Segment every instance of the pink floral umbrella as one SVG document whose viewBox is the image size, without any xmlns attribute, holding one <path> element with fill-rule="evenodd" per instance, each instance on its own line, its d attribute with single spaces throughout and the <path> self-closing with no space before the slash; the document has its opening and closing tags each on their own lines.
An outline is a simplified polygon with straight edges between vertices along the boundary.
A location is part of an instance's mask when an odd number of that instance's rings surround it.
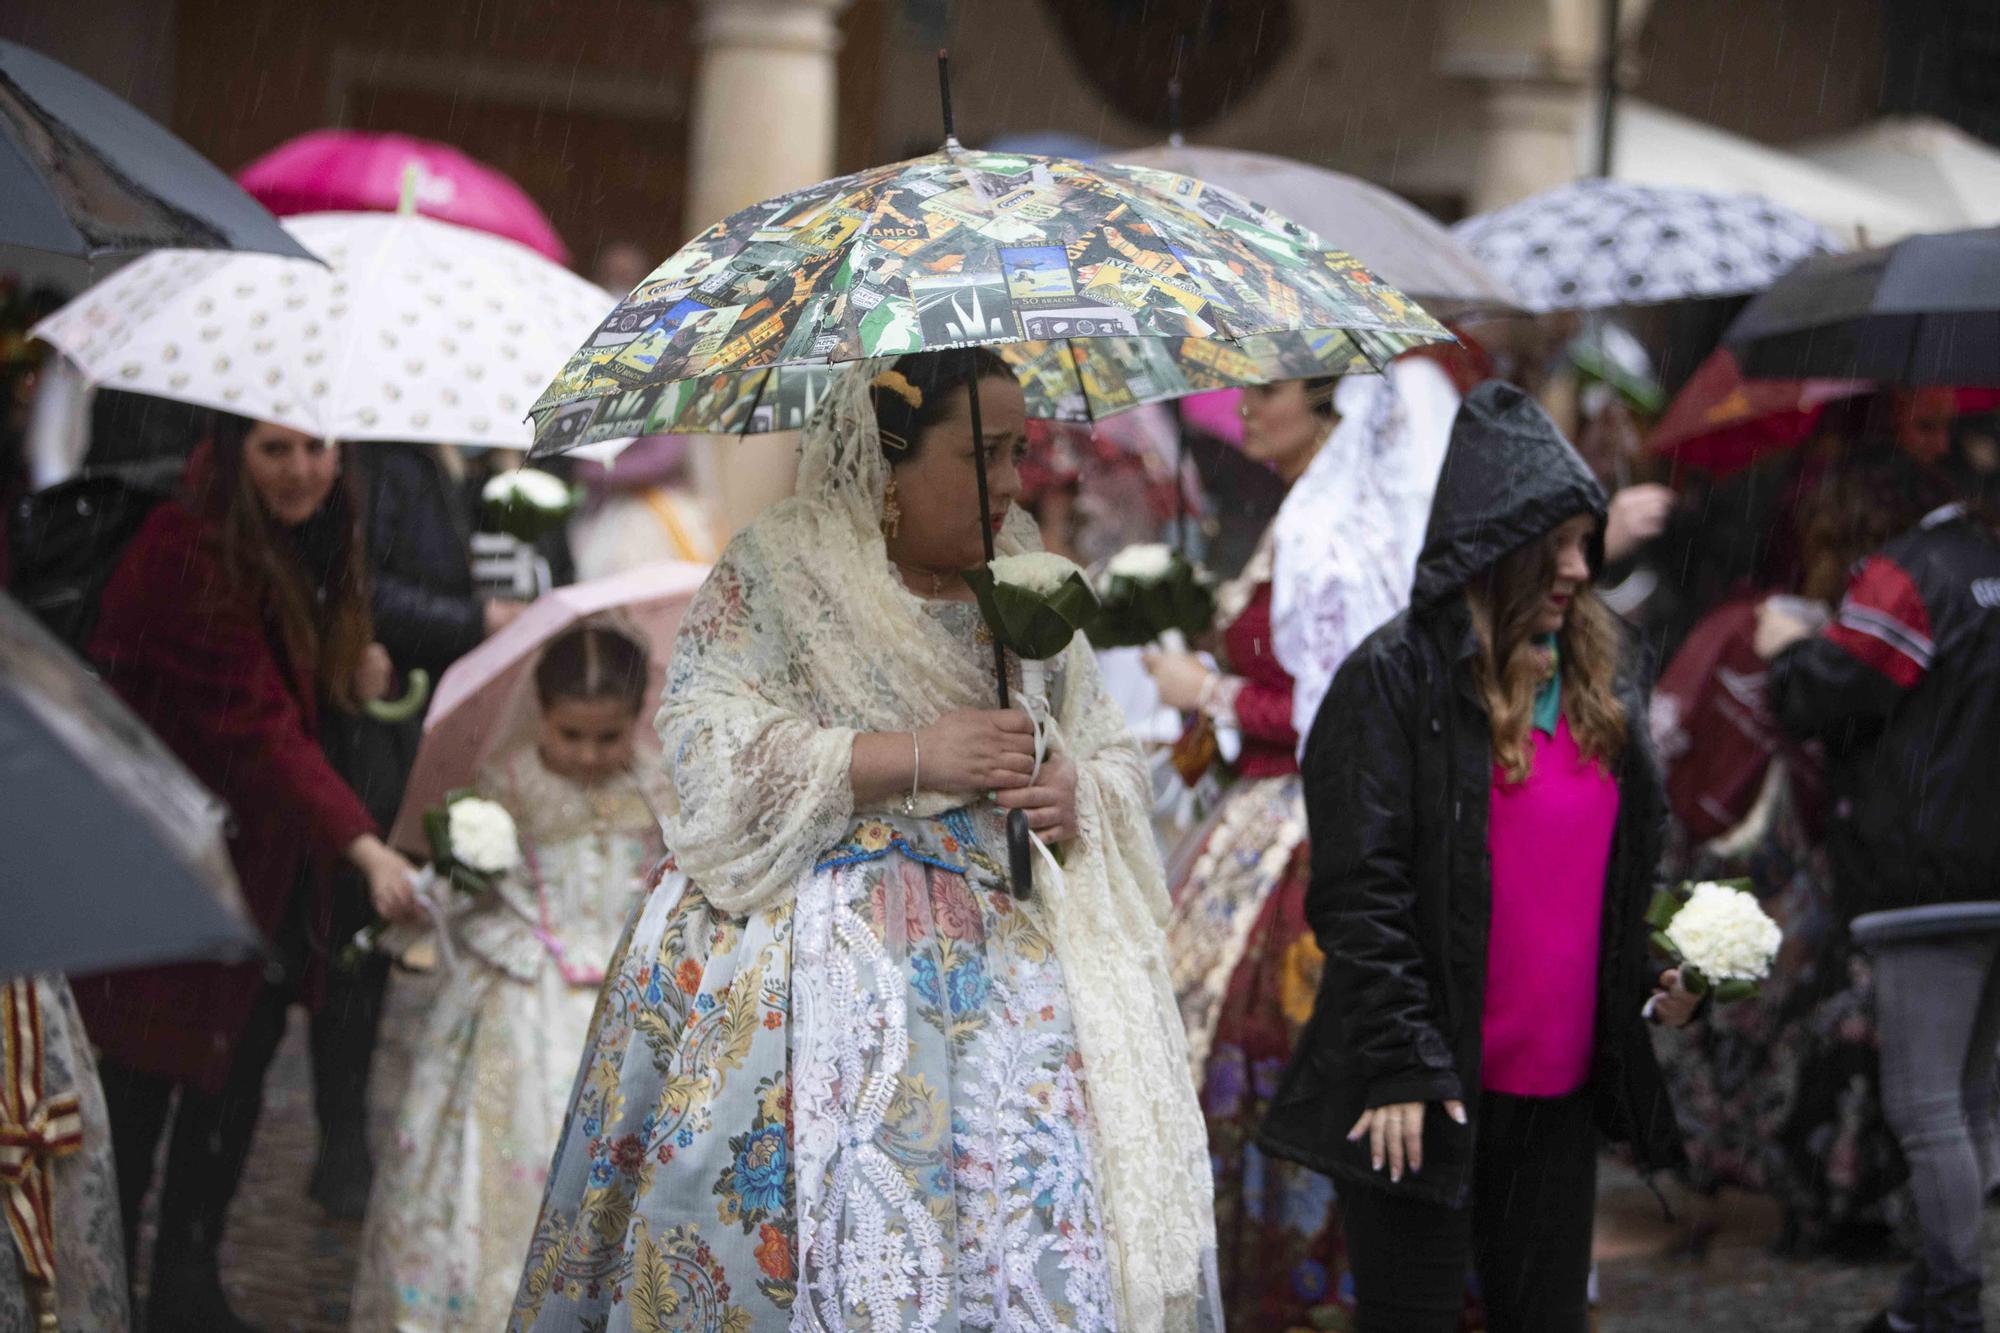
<svg viewBox="0 0 2000 1333">
<path fill-rule="evenodd" d="M 493 234 L 522 243 L 558 264 L 568 264 L 570 252 L 544 213 L 519 185 L 500 172 L 445 144 L 396 134 L 326 128 L 287 141 L 241 170 L 236 180 L 251 195 L 278 217 L 317 212 L 397 211 L 407 170 L 415 167 L 415 210 L 427 216 Z"/>
<path fill-rule="evenodd" d="M 532 740 L 540 721 L 533 685 L 533 670 L 545 645 L 576 624 L 601 621 L 637 636 L 648 647 L 653 677 L 650 697 L 657 698 L 664 684 L 666 664 L 683 612 L 709 571 L 706 565 L 664 561 L 605 578 L 558 588 L 535 601 L 511 624 L 452 665 L 443 676 L 425 719 L 424 734 L 390 841 L 412 855 L 429 856 L 423 826 L 424 811 L 442 805 L 449 792 L 469 785 L 489 758 Z M 640 763 L 657 762 L 658 743 L 649 724 L 639 727 Z"/>
</svg>

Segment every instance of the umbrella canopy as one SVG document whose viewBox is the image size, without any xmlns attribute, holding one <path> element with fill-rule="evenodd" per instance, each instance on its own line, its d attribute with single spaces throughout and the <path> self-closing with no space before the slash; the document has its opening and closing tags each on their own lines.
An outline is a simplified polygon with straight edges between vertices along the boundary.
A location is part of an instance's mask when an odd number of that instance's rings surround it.
<svg viewBox="0 0 2000 1333">
<path fill-rule="evenodd" d="M 1117 162 L 1175 173 L 1227 189 L 1270 208 L 1352 253 L 1382 279 L 1416 299 L 1433 313 L 1449 317 L 1516 312 L 1519 308 L 1513 291 L 1441 223 L 1400 197 L 1363 179 L 1282 157 L 1228 148 L 1169 144 L 1138 150 L 1112 150 L 1108 155 Z"/>
<path fill-rule="evenodd" d="M 168 961 L 248 958 L 256 947 L 224 842 L 225 809 L 129 711 L 23 608 L 0 594 L 0 839 L 6 847 L 7 871 L 0 879 L 0 979 L 42 972 L 93 972 Z"/>
<path fill-rule="evenodd" d="M 1723 477 L 1808 438 L 1826 403 L 1867 392 L 1874 387 L 1866 381 L 1821 379 L 1746 379 L 1732 352 L 1720 347 L 1697 368 L 1648 437 L 1647 446 L 1652 451 Z"/>
<path fill-rule="evenodd" d="M 512 623 L 446 670 L 425 719 L 424 734 L 391 836 L 392 843 L 418 857 L 430 854 L 423 826 L 424 812 L 442 805 L 448 792 L 467 786 L 489 759 L 532 739 L 540 722 L 532 677 L 541 652 L 552 639 L 583 622 L 601 620 L 634 635 L 648 646 L 653 678 L 648 698 L 663 693 L 666 665 L 683 612 L 708 573 L 706 565 L 666 562 L 634 569 L 612 577 L 564 586 L 537 599 Z M 658 739 L 650 726 L 639 727 L 639 745 L 657 751 Z"/>
<path fill-rule="evenodd" d="M 1801 214 L 1757 196 L 1716 194 L 1687 188 L 1636 185 L 1592 177 L 1538 194 L 1502 209 L 1465 220 L 1454 228 L 1456 235 L 1536 313 L 1605 309 L 1756 292 L 1806 257 L 1837 248 L 1827 231 Z"/>
<path fill-rule="evenodd" d="M 762 430 L 798 425 L 819 381 L 793 370 L 876 356 L 973 345 L 1011 347 L 1032 415 L 1084 419 L 1208 388 L 1377 368 L 1402 350 L 1450 336 L 1402 293 L 1294 222 L 1222 188 L 1151 169 L 971 150 L 950 143 L 941 152 L 831 180 L 739 211 L 688 243 L 627 297 L 573 356 L 533 409 L 544 450 L 645 431 Z"/>
<path fill-rule="evenodd" d="M 66 66 L 13 43 L 0 41 L 0 245 L 42 251 L 87 263 L 160 248 L 261 251 L 303 260 L 313 257 L 258 204 L 198 153 L 132 106 Z"/>
<path fill-rule="evenodd" d="M 283 143 L 241 170 L 236 179 L 252 196 L 279 217 L 326 212 L 396 212 L 400 206 L 407 174 L 414 169 L 417 213 L 513 240 L 561 266 L 569 262 L 570 252 L 545 214 L 523 189 L 506 175 L 446 144 L 397 134 L 328 128 L 308 133 Z"/>
<path fill-rule="evenodd" d="M 1820 258 L 1801 265 L 1745 308 L 1724 336 L 1747 376 L 1762 378 L 1861 378 L 1896 384 L 2000 385 L 2000 228 L 1915 236 L 1881 249 Z"/>
<path fill-rule="evenodd" d="M 2000 151 L 1944 120 L 1926 116 L 1891 116 L 1797 149 L 1801 157 L 1897 199 L 1921 201 L 1925 208 L 1948 219 L 1943 225 L 1978 226 L 2000 222 Z"/>
<path fill-rule="evenodd" d="M 514 242 L 420 216 L 352 213 L 300 216 L 283 224 L 328 261 L 325 268 L 259 256 L 167 252 L 148 256 L 87 291 L 35 329 L 99 385 L 201 405 L 293 427 L 316 437 L 354 441 L 387 440 L 524 448 L 531 442 L 524 415 L 550 374 L 602 318 L 608 299 L 600 289 Z"/>
</svg>

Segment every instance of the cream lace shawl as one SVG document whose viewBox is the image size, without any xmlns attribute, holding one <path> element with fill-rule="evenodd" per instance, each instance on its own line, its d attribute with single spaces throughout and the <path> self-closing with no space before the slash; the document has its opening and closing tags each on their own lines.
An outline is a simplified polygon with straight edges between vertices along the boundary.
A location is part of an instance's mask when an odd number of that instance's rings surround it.
<svg viewBox="0 0 2000 1333">
<path fill-rule="evenodd" d="M 850 746 L 856 732 L 911 730 L 952 709 L 994 706 L 988 655 L 968 651 L 891 572 L 878 524 L 887 470 L 865 388 L 881 363 L 859 363 L 840 376 L 805 428 L 797 495 L 763 514 L 732 542 L 683 620 L 658 721 L 671 788 L 664 827 L 679 868 L 716 907 L 749 914 L 791 894 L 855 814 L 849 781 Z M 1028 910 L 1042 914 L 1064 972 L 1096 1121 L 1097 1179 L 1109 1227 L 1121 1328 L 1144 1330 L 1201 1328 L 1213 1310 L 1214 1217 L 1206 1141 L 1163 951 L 1168 898 L 1150 824 L 1148 771 L 1081 638 L 1070 647 L 1054 745 L 1077 765 L 1080 838 L 1067 849 L 1060 887 L 1042 864 Z M 1035 547 L 1033 527 L 1017 513 L 999 542 L 1004 553 Z M 918 809 L 932 814 L 963 802 L 964 794 L 924 793 Z"/>
</svg>

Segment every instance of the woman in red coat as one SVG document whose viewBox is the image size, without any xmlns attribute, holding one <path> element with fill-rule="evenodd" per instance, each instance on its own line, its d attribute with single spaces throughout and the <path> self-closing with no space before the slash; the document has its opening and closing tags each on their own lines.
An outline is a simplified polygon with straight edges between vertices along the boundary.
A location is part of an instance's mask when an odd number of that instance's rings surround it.
<svg viewBox="0 0 2000 1333">
<path fill-rule="evenodd" d="M 181 1092 L 164 1174 L 148 1323 L 153 1333 L 244 1330 L 223 1297 L 216 1266 L 222 1227 L 246 1160 L 268 1069 L 293 999 L 313 1003 L 322 984 L 331 900 L 325 870 L 343 856 L 363 873 L 377 911 L 398 918 L 413 910 L 408 863 L 383 843 L 362 804 L 330 767 L 315 738 L 322 705 L 353 708 L 385 685 L 388 660 L 373 640 L 354 517 L 336 446 L 272 424 L 224 416 L 189 468 L 184 498 L 165 502 L 149 516 L 106 587 L 90 654 L 115 689 L 233 813 L 232 858 L 250 913 L 275 952 L 269 963 L 179 965 L 122 972 L 75 982 L 89 1031 L 102 1050 L 101 1073 L 110 1111 L 129 1258 L 173 1092 Z"/>
</svg>

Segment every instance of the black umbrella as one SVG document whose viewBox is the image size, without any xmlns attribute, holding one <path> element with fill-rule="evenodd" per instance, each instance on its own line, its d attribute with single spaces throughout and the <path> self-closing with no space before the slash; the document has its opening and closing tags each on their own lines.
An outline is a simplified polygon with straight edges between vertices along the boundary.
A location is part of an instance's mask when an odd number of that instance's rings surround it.
<svg viewBox="0 0 2000 1333">
<path fill-rule="evenodd" d="M 256 202 L 221 171 L 136 108 L 68 67 L 16 44 L 0 41 L 0 245 L 44 252 L 88 263 L 160 248 L 250 250 L 303 259 L 313 258 Z"/>
<path fill-rule="evenodd" d="M 1724 336 L 1747 377 L 1774 379 L 1863 379 L 1897 384 L 2000 385 L 2000 227 L 1914 236 L 1886 248 L 1808 259 L 1782 277 L 1743 311 Z"/>
<path fill-rule="evenodd" d="M 43 972 L 112 970 L 144 963 L 252 956 L 256 948 L 224 842 L 225 813 L 221 805 L 78 660 L 12 599 L 0 594 L 0 923 L 0 979 Z"/>
</svg>

